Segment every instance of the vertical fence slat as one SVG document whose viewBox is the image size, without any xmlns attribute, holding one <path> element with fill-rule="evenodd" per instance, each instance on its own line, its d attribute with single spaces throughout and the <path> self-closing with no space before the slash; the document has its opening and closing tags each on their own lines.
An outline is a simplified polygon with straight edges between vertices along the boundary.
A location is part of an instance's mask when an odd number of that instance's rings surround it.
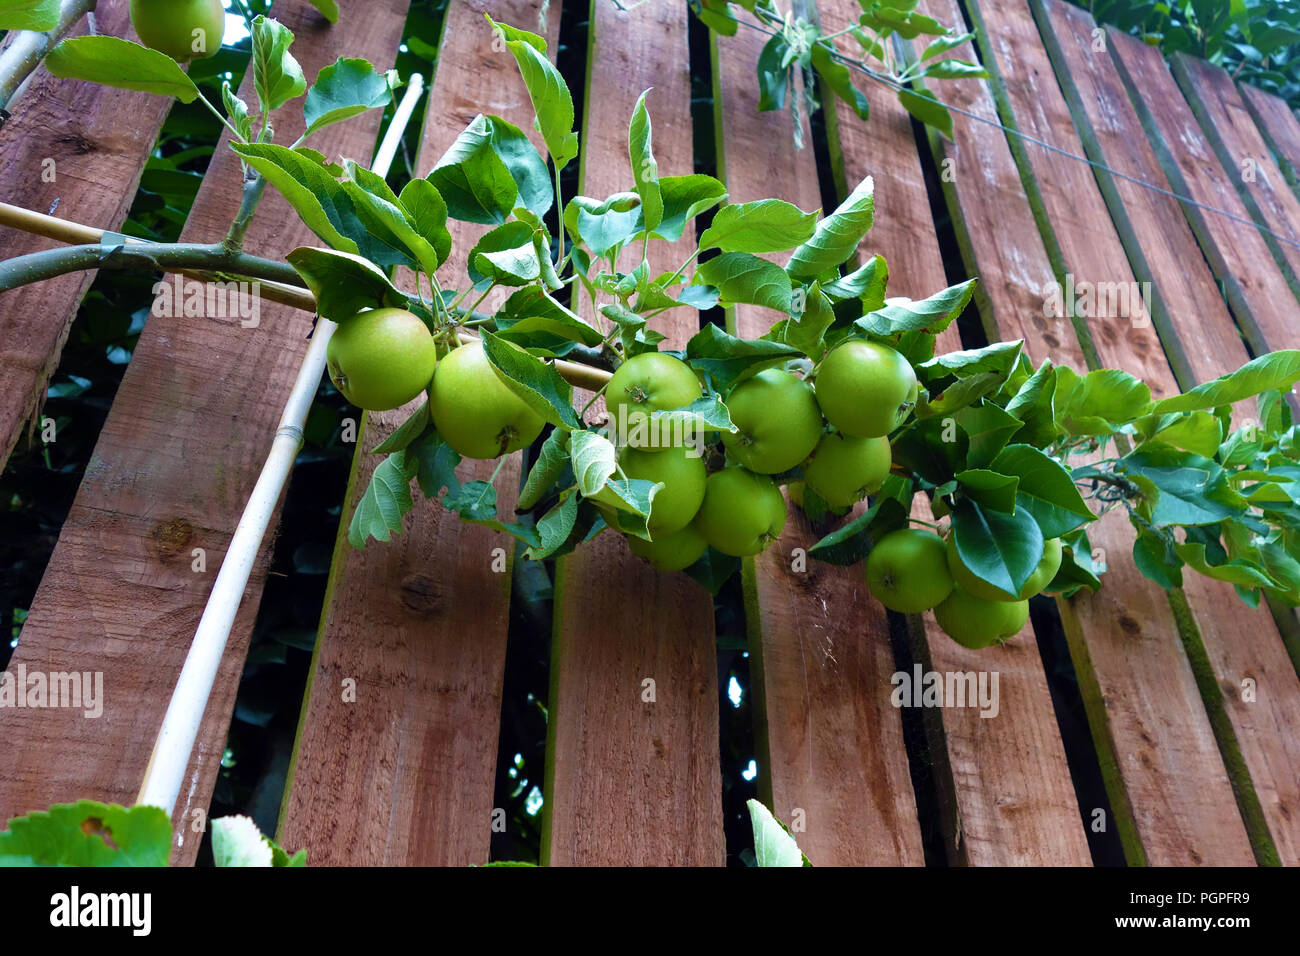
<svg viewBox="0 0 1300 956">
<path fill-rule="evenodd" d="M 659 574 L 629 552 L 621 537 L 607 532 L 557 563 L 543 855 L 549 865 L 720 865 L 724 860 L 719 767 L 717 662 L 712 599 L 706 591 L 680 574 Z M 592 0 L 581 181 L 583 194 L 600 198 L 629 187 L 631 172 L 627 141 L 629 120 L 640 92 L 653 86 L 647 104 L 653 126 L 653 145 L 661 176 L 691 173 L 692 137 L 686 5 L 645 3 L 623 12 L 605 0 Z M 681 349 L 699 327 L 695 310 L 675 310 L 657 317 L 652 325 L 669 337 L 664 347 Z M 675 271 L 695 233 L 689 226 L 683 242 L 671 247 L 655 241 L 649 248 L 651 274 Z M 641 247 L 635 244 L 619 265 L 626 270 Z M 645 680 L 654 681 L 652 701 L 646 698 Z"/>
<path fill-rule="evenodd" d="M 1032 624 L 1001 649 L 980 652 L 963 648 L 942 632 L 932 614 L 924 615 L 924 629 L 913 635 L 916 650 L 926 669 L 946 673 L 997 671 L 999 709 L 995 718 L 983 717 L 976 707 L 944 709 L 928 716 L 937 785 L 949 806 L 944 809 L 945 838 L 952 858 L 974 865 L 1054 864 L 1088 865 L 1090 858 Z M 822 98 L 833 105 L 832 146 L 837 146 L 848 186 L 870 173 L 876 175 L 876 219 L 863 244 L 863 255 L 882 252 L 890 266 L 890 294 L 922 298 L 942 288 L 944 269 L 911 120 L 893 93 L 871 80 L 858 80 L 870 104 L 870 121 L 862 122 L 840 99 Z M 823 30 L 832 31 L 853 20 L 859 5 L 845 0 L 821 3 Z M 939 339 L 940 352 L 962 348 L 955 323 Z M 933 520 L 923 496 L 917 496 L 918 518 Z"/>
<path fill-rule="evenodd" d="M 899 712 L 889 704 L 894 661 L 885 611 L 868 594 L 860 567 L 838 567 L 807 559 L 796 563 L 795 549 L 806 550 L 821 537 L 808 524 L 801 509 L 792 506 L 780 541 L 745 566 L 747 611 L 759 722 L 759 779 L 774 812 L 783 822 L 806 827 L 794 836 L 815 865 L 922 865 L 923 853 Z M 775 196 L 812 211 L 822 205 L 811 135 L 805 127 L 805 148 L 796 150 L 789 111 L 758 113 L 754 66 L 766 37 L 743 26 L 735 36 L 716 38 L 715 105 L 719 135 L 719 171 L 735 203 Z M 737 306 L 732 320 L 739 335 L 756 338 L 781 316 L 755 307 Z"/>
<path fill-rule="evenodd" d="M 1230 76 L 1221 68 L 1178 52 L 1171 61 L 1174 77 L 1201 124 L 1206 140 L 1219 158 L 1255 220 L 1283 239 L 1264 234 L 1265 241 L 1272 249 L 1293 292 L 1300 299 L 1300 199 L 1288 187 Z M 1291 338 L 1270 343 L 1274 349 L 1295 338 L 1293 329 Z"/>
<path fill-rule="evenodd" d="M 366 415 L 331 570 L 331 580 L 283 809 L 281 833 L 285 846 L 306 847 L 313 863 L 461 866 L 486 863 L 489 857 L 502 686 L 509 620 L 513 543 L 506 535 L 469 523 L 420 495 L 401 532 L 388 543 L 372 542 L 360 553 L 347 542 L 347 524 L 381 457 L 364 453 L 384 440 L 419 404 L 420 398 L 402 410 Z M 496 114 L 532 133 L 532 108 L 511 52 L 495 47 L 485 11 L 501 22 L 536 31 L 538 0 L 486 3 L 479 0 L 452 0 L 447 9 L 440 52 L 429 96 L 419 173 L 431 167 L 478 112 Z M 453 252 L 440 271 L 443 288 L 462 289 L 468 252 L 484 229 L 452 220 Z M 496 481 L 500 513 L 512 513 L 519 483 L 518 454 L 509 457 Z M 457 471 L 462 481 L 490 479 L 495 462 L 466 460 Z M 558 33 L 558 13 L 548 21 L 548 49 L 554 54 Z M 355 680 L 356 698 L 345 702 L 341 689 L 345 680 Z"/>
<path fill-rule="evenodd" d="M 143 331 L 27 620 L 10 668 L 25 665 L 29 670 L 102 672 L 105 713 L 97 720 L 71 709 L 4 709 L 0 715 L 6 758 L 0 768 L 0 819 L 83 796 L 129 804 L 136 796 L 158 727 L 227 544 L 262 465 L 305 348 L 311 316 L 264 302 L 257 327 L 241 328 L 239 318 L 151 317 Z M 192 862 L 199 841 L 192 811 L 206 811 L 224 747 L 241 668 L 262 588 L 268 552 L 264 546 L 237 618 L 175 815 L 181 845 L 174 847 L 173 862 Z M 340 56 L 364 56 L 382 65 L 392 62 L 408 6 L 400 0 L 379 0 L 332 30 L 309 5 L 289 5 L 279 17 L 298 36 L 293 51 L 309 78 Z M 222 138 L 186 225 L 184 240 L 214 241 L 224 234 L 240 203 L 241 164 Z M 280 196 L 270 189 L 246 239 L 249 252 L 274 256 L 316 240 Z M 370 156 L 380 117 L 373 113 L 325 130 L 310 143 L 328 155 Z M 302 113 L 290 106 L 278 118 L 278 138 L 291 143 L 303 129 Z M 192 549 L 205 551 L 206 573 L 192 571 Z M 250 69 L 242 95 L 254 97 Z"/>
<path fill-rule="evenodd" d="M 168 98 L 55 78 L 39 67 L 0 133 L 0 201 L 109 230 L 119 228 L 133 202 L 139 178 L 170 105 Z M 16 445 L 54 370 L 78 307 L 96 274 L 84 271 L 6 293 L 0 303 L 0 469 Z M 5 229 L 0 235 L 0 257 L 8 258 L 58 246 L 54 241 Z M 123 35 L 129 30 L 127 4 L 111 4 L 96 13 L 100 33 Z M 84 19 L 74 32 L 85 32 Z"/>
<path fill-rule="evenodd" d="M 1212 717 L 1220 700 L 1254 785 L 1268 827 L 1285 863 L 1296 863 L 1300 818 L 1290 810 L 1300 804 L 1300 740 L 1281 728 L 1300 724 L 1300 685 L 1267 605 L 1252 610 L 1241 604 L 1230 585 L 1187 572 L 1187 593 L 1213 673 L 1209 685 L 1202 679 L 1202 694 L 1208 696 Z M 1189 357 L 1191 376 L 1181 382 L 1185 388 L 1213 379 L 1243 365 L 1249 357 L 1175 199 L 1103 173 L 1101 179 L 1113 215 L 1128 228 L 1120 232 L 1133 257 L 1139 250 L 1173 322 L 1160 330 L 1167 352 L 1175 350 Z M 1107 51 L 1092 52 L 1095 22 L 1085 11 L 1057 0 L 1034 0 L 1035 13 L 1062 56 L 1057 69 L 1071 93 L 1076 122 L 1098 148 L 1092 157 L 1136 179 L 1165 186 L 1159 167 Z M 1251 678 L 1260 689 L 1255 700 L 1243 702 L 1243 679 Z"/>
<path fill-rule="evenodd" d="M 1232 182 L 1233 174 L 1219 162 L 1158 49 L 1109 26 L 1104 35 L 1113 60 L 1172 188 L 1208 209 L 1187 203 L 1181 206 L 1218 280 L 1223 283 L 1232 311 L 1256 355 L 1294 340 L 1294 329 L 1287 328 L 1296 311 L 1296 301 L 1262 234 L 1250 225 L 1251 216 Z M 1234 219 L 1207 210 L 1223 210 Z"/>
<path fill-rule="evenodd" d="M 1131 858 L 1156 863 L 1192 862 L 1249 864 L 1253 860 L 1250 844 L 1165 593 L 1140 576 L 1130 557 L 1132 533 L 1121 512 L 1113 512 L 1089 529 L 1092 543 L 1105 549 L 1108 570 L 1102 593 L 1061 602 L 1062 615 L 1122 841 Z M 1089 166 L 1013 140 L 1013 151 L 1025 157 L 1021 175 L 1037 202 L 1036 217 L 1059 281 L 1072 274 L 1076 281 L 1132 283 L 1133 275 Z M 981 34 L 983 61 L 994 73 L 993 87 L 1007 117 L 1023 132 L 1079 156 L 1083 152 L 1028 8 L 1005 0 L 974 0 L 966 5 Z M 1151 329 L 1135 329 L 1127 318 L 1089 318 L 1087 328 L 1100 365 L 1124 369 L 1150 383 L 1156 397 L 1176 391 L 1160 345 Z M 1041 288 L 1037 315 L 996 315 L 995 320 L 1024 335 L 1030 355 L 1068 359 L 1043 336 Z M 1001 241 L 1006 224 L 969 214 L 964 217 L 973 242 L 982 245 Z M 956 193 L 988 186 L 970 170 L 956 179 Z M 1058 342 L 1074 337 L 1063 319 L 1054 333 Z M 953 4 L 931 2 L 928 6 L 952 17 Z M 952 84 L 944 93 L 959 99 L 965 91 L 954 93 Z"/>
<path fill-rule="evenodd" d="M 1300 118 L 1290 109 L 1285 101 L 1255 86 L 1238 81 L 1238 89 L 1259 130 L 1292 190 L 1300 197 Z"/>
</svg>

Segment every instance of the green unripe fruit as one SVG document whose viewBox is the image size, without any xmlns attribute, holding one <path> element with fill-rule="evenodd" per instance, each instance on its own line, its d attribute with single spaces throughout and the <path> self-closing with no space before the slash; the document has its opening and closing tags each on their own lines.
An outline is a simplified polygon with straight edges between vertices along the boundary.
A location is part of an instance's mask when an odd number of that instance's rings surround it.
<svg viewBox="0 0 1300 956">
<path fill-rule="evenodd" d="M 671 410 L 687 406 L 702 396 L 703 390 L 693 370 L 678 358 L 658 352 L 648 352 L 631 357 L 616 370 L 606 388 L 605 396 L 610 426 L 618 437 L 618 443 L 646 450 L 654 450 L 683 445 L 689 439 L 665 424 L 650 421 L 652 412 Z"/>
<path fill-rule="evenodd" d="M 704 500 L 696 519 L 696 526 L 710 546 L 725 554 L 740 557 L 758 554 L 780 535 L 786 520 L 785 500 L 776 484 L 767 477 L 733 465 L 708 477 Z"/>
<path fill-rule="evenodd" d="M 990 601 L 971 595 L 958 586 L 934 610 L 936 619 L 940 626 L 950 637 L 963 646 L 974 649 L 983 648 L 1018 634 L 1026 624 L 1029 612 L 1027 600 L 1008 602 Z"/>
<path fill-rule="evenodd" d="M 876 492 L 889 474 L 892 462 L 891 447 L 887 437 L 867 438 L 850 438 L 838 433 L 829 433 L 822 438 L 804 472 L 805 483 L 830 505 L 839 508 L 849 507 L 867 495 Z"/>
<path fill-rule="evenodd" d="M 947 562 L 951 573 L 958 586 L 973 596 L 990 601 L 1009 601 L 1024 600 L 1041 592 L 1055 576 L 1062 561 L 1062 547 L 1059 539 L 1049 539 L 1044 542 L 1044 553 L 1038 564 L 1017 596 L 978 577 L 963 564 L 955 544 L 955 537 L 950 535 L 946 547 Z"/>
<path fill-rule="evenodd" d="M 824 423 L 811 387 L 797 376 L 779 369 L 767 369 L 738 385 L 730 394 L 726 402 L 732 421 L 740 431 L 736 433 L 723 432 L 722 439 L 734 459 L 749 470 L 763 474 L 777 474 L 790 470 L 804 461 L 817 445 L 821 437 Z"/>
<path fill-rule="evenodd" d="M 707 549 L 707 542 L 692 523 L 674 532 L 655 536 L 653 541 L 629 535 L 627 539 L 630 550 L 635 554 L 650 562 L 659 571 L 678 571 L 690 567 L 702 557 Z"/>
<path fill-rule="evenodd" d="M 705 493 L 707 473 L 703 458 L 695 455 L 690 448 L 672 448 L 656 451 L 625 448 L 620 455 L 620 464 L 627 478 L 663 483 L 665 487 L 656 492 L 652 502 L 648 530 L 653 537 L 678 531 L 690 523 L 700 509 Z M 606 486 L 591 498 L 599 504 L 613 508 L 617 496 Z"/>
<path fill-rule="evenodd" d="M 225 26 L 225 12 L 220 0 L 130 0 L 129 10 L 131 22 L 144 45 L 167 55 L 179 62 L 212 57 L 220 50 Z"/>
<path fill-rule="evenodd" d="M 506 385 L 490 362 L 480 341 L 458 347 L 439 362 L 429 389 L 430 409 L 435 426 L 441 438 L 459 454 L 466 458 L 489 459 L 518 450 L 532 443 L 540 433 L 546 422 Z"/>
<path fill-rule="evenodd" d="M 879 343 L 855 339 L 837 346 L 822 361 L 816 372 L 815 387 L 816 398 L 824 416 L 837 430 L 850 437 L 866 438 L 888 435 L 902 424 L 916 402 L 919 388 L 914 369 L 899 352 Z"/>
<path fill-rule="evenodd" d="M 892 532 L 881 539 L 870 552 L 866 565 L 866 579 L 871 592 L 886 608 L 902 613 L 919 613 L 935 607 L 948 597 L 955 585 L 948 571 L 942 538 L 929 531 L 908 528 Z"/>
<path fill-rule="evenodd" d="M 424 322 L 410 312 L 393 307 L 363 311 L 342 322 L 332 335 L 326 349 L 328 374 L 335 387 L 353 404 L 370 411 L 383 411 L 397 408 L 414 399 L 427 388 L 434 375 L 437 358 L 435 341 Z"/>
</svg>

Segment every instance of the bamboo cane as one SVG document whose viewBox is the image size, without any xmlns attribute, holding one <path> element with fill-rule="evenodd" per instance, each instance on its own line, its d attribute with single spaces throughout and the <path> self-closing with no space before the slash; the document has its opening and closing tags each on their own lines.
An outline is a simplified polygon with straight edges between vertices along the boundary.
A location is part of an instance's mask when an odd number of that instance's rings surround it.
<svg viewBox="0 0 1300 956">
<path fill-rule="evenodd" d="M 326 347 L 336 325 L 323 317 L 318 322 L 307 353 L 288 400 L 269 455 L 232 538 L 175 687 L 155 742 L 136 803 L 157 806 L 172 815 L 234 620 L 277 503 L 303 441 L 303 427 L 326 365 Z M 380 176 L 386 176 L 423 89 L 423 77 L 414 73 L 370 168 Z"/>
</svg>

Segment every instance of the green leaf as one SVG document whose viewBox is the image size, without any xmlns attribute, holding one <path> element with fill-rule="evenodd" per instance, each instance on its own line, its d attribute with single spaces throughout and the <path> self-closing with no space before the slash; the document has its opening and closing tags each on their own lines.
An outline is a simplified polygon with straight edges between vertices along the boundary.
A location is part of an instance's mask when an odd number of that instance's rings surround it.
<svg viewBox="0 0 1300 956">
<path fill-rule="evenodd" d="M 933 381 L 950 374 L 962 378 L 981 373 L 996 373 L 1007 376 L 1020 358 L 1023 339 L 1011 342 L 1000 342 L 978 349 L 956 351 L 937 356 L 917 366 L 917 372 L 923 381 Z"/>
<path fill-rule="evenodd" d="M 961 429 L 950 427 L 943 418 L 934 417 L 921 420 L 903 430 L 893 441 L 893 457 L 895 462 L 934 485 L 940 485 L 954 478 L 956 472 L 965 468 L 971 439 Z"/>
<path fill-rule="evenodd" d="M 590 497 L 598 493 L 615 472 L 617 465 L 617 451 L 613 443 L 603 435 L 590 431 L 581 430 L 570 433 L 570 452 L 573 470 L 579 490 L 583 496 Z"/>
<path fill-rule="evenodd" d="M 709 29 L 723 36 L 733 36 L 737 33 L 738 27 L 736 20 L 728 12 L 728 0 L 700 0 L 699 4 L 692 4 L 691 8 L 700 21 L 706 25 Z"/>
<path fill-rule="evenodd" d="M 649 540 L 648 520 L 652 510 L 654 496 L 666 486 L 662 483 L 653 483 L 647 480 L 610 478 L 604 487 L 611 497 L 607 500 L 612 506 L 605 516 L 613 522 L 610 526 L 625 533 Z"/>
<path fill-rule="evenodd" d="M 113 36 L 83 36 L 63 40 L 46 55 L 44 63 L 49 72 L 56 77 L 86 81 L 113 87 L 175 97 L 185 104 L 193 102 L 200 94 L 195 84 L 173 60 L 165 54 Z"/>
<path fill-rule="evenodd" d="M 543 443 L 537 460 L 531 468 L 518 498 L 517 511 L 528 511 L 535 507 L 543 498 L 550 489 L 561 477 L 570 461 L 568 448 L 571 434 L 580 434 L 556 428 L 550 431 Z"/>
<path fill-rule="evenodd" d="M 888 266 L 883 256 L 876 254 L 864 265 L 849 274 L 824 284 L 821 289 L 830 298 L 836 301 L 855 298 L 862 299 L 865 312 L 883 307 L 888 277 Z"/>
<path fill-rule="evenodd" d="M 460 455 L 444 442 L 434 428 L 428 428 L 412 441 L 405 451 L 405 467 L 408 473 L 413 473 L 426 500 L 436 498 L 445 488 L 452 492 L 458 491 L 460 485 L 454 470 L 461 461 Z"/>
<path fill-rule="evenodd" d="M 356 507 L 349 526 L 348 539 L 353 548 L 363 551 L 369 538 L 384 542 L 389 541 L 391 533 L 401 532 L 402 518 L 414 505 L 410 489 L 410 481 L 413 476 L 406 460 L 406 451 L 401 451 L 388 456 L 375 470 L 367 487 Z"/>
<path fill-rule="evenodd" d="M 581 196 L 574 197 L 565 207 L 565 228 L 575 240 L 586 243 L 592 255 L 598 257 L 613 253 L 638 232 L 638 225 L 640 218 L 639 197 L 632 193 L 619 193 L 603 201 Z"/>
<path fill-rule="evenodd" d="M 576 494 L 566 493 L 537 523 L 536 529 L 541 543 L 536 546 L 530 546 L 525 553 L 530 560 L 543 560 L 553 555 L 567 543 L 574 529 L 578 515 L 579 498 Z"/>
<path fill-rule="evenodd" d="M 308 0 L 322 15 L 326 20 L 332 24 L 336 24 L 339 19 L 339 9 L 335 0 Z"/>
<path fill-rule="evenodd" d="M 790 48 L 784 37 L 778 33 L 766 42 L 756 61 L 756 68 L 759 91 L 758 111 L 780 110 L 784 109 L 790 74 L 790 65 L 787 57 L 790 52 Z"/>
<path fill-rule="evenodd" d="M 1001 474 L 994 470 L 984 469 L 967 469 L 956 473 L 955 478 L 967 497 L 988 509 L 1009 513 L 1015 511 L 1017 502 L 1018 477 Z"/>
<path fill-rule="evenodd" d="M 1132 551 L 1135 565 L 1142 574 L 1162 587 L 1169 590 L 1183 586 L 1181 570 L 1183 562 L 1172 545 L 1161 536 L 1145 528 L 1138 527 L 1138 533 L 1135 539 Z"/>
<path fill-rule="evenodd" d="M 561 377 L 554 367 L 490 333 L 484 331 L 482 338 L 485 353 L 505 384 L 542 418 L 551 424 L 569 429 L 581 430 L 583 426 L 571 404 L 572 386 Z"/>
<path fill-rule="evenodd" d="M 339 323 L 366 308 L 386 306 L 405 308 L 409 305 L 407 297 L 393 286 L 384 271 L 363 257 L 330 249 L 304 247 L 291 251 L 286 258 L 316 297 L 318 314 Z"/>
<path fill-rule="evenodd" d="M 485 280 L 508 286 L 522 286 L 541 278 L 541 266 L 533 240 L 534 229 L 523 221 L 511 221 L 484 234 L 471 251 L 468 260 L 468 274 L 477 286 Z"/>
<path fill-rule="evenodd" d="M 921 59 L 926 60 L 932 57 L 956 48 L 974 38 L 975 33 L 963 33 L 940 37 L 929 44 L 922 53 Z"/>
<path fill-rule="evenodd" d="M 1152 415 L 1138 421 L 1138 433 L 1145 439 L 1153 439 L 1211 458 L 1217 454 L 1222 440 L 1222 426 L 1218 418 L 1211 412 L 1198 411 L 1187 413 L 1177 413 L 1169 415 Z"/>
<path fill-rule="evenodd" d="M 396 429 L 382 442 L 371 450 L 371 454 L 388 454 L 406 449 L 418 437 L 431 427 L 432 421 L 429 404 L 427 398 L 412 415 Z"/>
<path fill-rule="evenodd" d="M 320 71 L 315 82 L 307 92 L 304 107 L 306 126 L 305 135 L 310 135 L 327 126 L 347 119 L 372 109 L 385 107 L 392 102 L 393 75 L 378 73 L 367 60 L 356 58 L 341 58 Z"/>
<path fill-rule="evenodd" d="M 938 79 L 987 79 L 989 75 L 986 69 L 980 65 L 956 59 L 946 59 L 932 64 L 925 68 L 919 77 Z"/>
<path fill-rule="evenodd" d="M 857 564 L 868 555 L 875 542 L 888 533 L 907 526 L 908 520 L 907 510 L 897 499 L 884 493 L 882 488 L 882 493 L 875 498 L 868 509 L 839 528 L 825 536 L 809 549 L 808 554 L 820 561 L 841 566 Z M 805 488 L 804 494 L 806 505 L 810 489 Z M 890 482 L 900 476 L 891 476 L 886 482 Z"/>
<path fill-rule="evenodd" d="M 815 43 L 811 50 L 811 62 L 813 67 L 833 93 L 850 106 L 861 120 L 868 120 L 870 113 L 869 103 L 865 95 L 853 85 L 850 71 L 847 66 L 835 59 L 822 43 Z"/>
<path fill-rule="evenodd" d="M 342 185 L 359 217 L 371 236 L 389 246 L 396 255 L 412 258 L 426 274 L 433 275 L 451 249 L 451 237 L 445 226 L 445 209 L 435 187 L 423 181 L 424 196 L 412 192 L 413 203 L 427 216 L 437 248 L 414 226 L 400 201 L 382 177 L 348 159 L 345 166 L 348 178 Z"/>
<path fill-rule="evenodd" d="M 1055 400 L 1056 382 L 1056 369 L 1046 360 L 1022 385 L 1006 405 L 1006 412 L 1025 424 L 1012 436 L 1014 440 L 1041 448 L 1054 444 L 1060 431 L 1056 424 Z"/>
<path fill-rule="evenodd" d="M 1078 436 L 1111 434 L 1122 426 L 1154 411 L 1149 386 L 1128 373 L 1117 369 L 1101 369 L 1092 371 L 1081 377 L 1067 366 L 1056 368 L 1056 386 L 1054 398 L 1056 423 L 1069 434 Z"/>
<path fill-rule="evenodd" d="M 682 176 L 665 176 L 660 178 L 659 185 L 663 206 L 662 220 L 650 233 L 655 237 L 671 242 L 677 242 L 696 217 L 726 199 L 727 193 L 725 186 L 713 177 L 701 174 Z M 645 231 L 644 221 L 639 221 L 638 234 Z"/>
<path fill-rule="evenodd" d="M 798 277 L 816 277 L 838 266 L 855 253 L 859 243 L 872 226 L 874 213 L 874 182 L 868 175 L 834 212 L 817 224 L 812 236 L 795 250 L 786 267 L 788 275 Z"/>
<path fill-rule="evenodd" d="M 784 324 L 783 341 L 818 362 L 826 350 L 824 340 L 825 333 L 836 320 L 830 299 L 824 293 L 815 281 L 805 292 L 806 308 L 802 313 Z"/>
<path fill-rule="evenodd" d="M 900 102 L 909 114 L 924 124 L 938 129 L 949 139 L 953 139 L 953 123 L 951 113 L 927 90 L 899 89 L 898 94 Z"/>
<path fill-rule="evenodd" d="M 940 334 L 962 313 L 972 298 L 977 279 L 971 279 L 919 301 L 902 298 L 891 299 L 882 307 L 869 313 L 856 321 L 855 326 L 869 334 L 881 336 L 891 336 L 908 331 L 922 331 L 932 335 Z"/>
<path fill-rule="evenodd" d="M 245 141 L 252 140 L 252 123 L 247 104 L 235 92 L 228 80 L 222 83 L 222 99 L 230 122 Z"/>
<path fill-rule="evenodd" d="M 1210 578 L 1229 582 L 1244 588 L 1272 588 L 1276 583 L 1261 569 L 1247 561 L 1236 559 L 1220 564 L 1210 564 L 1206 557 L 1206 546 L 1201 543 L 1186 542 L 1174 546 L 1178 556 L 1198 572 Z"/>
<path fill-rule="evenodd" d="M 918 418 L 928 418 L 936 416 L 946 416 L 975 403 L 998 390 L 1003 382 L 1004 376 L 996 372 L 980 372 L 967 377 L 957 379 L 950 384 L 938 395 L 918 406 L 917 411 Z"/>
<path fill-rule="evenodd" d="M 1170 412 L 1189 411 L 1233 404 L 1269 390 L 1289 390 L 1300 378 L 1300 350 L 1286 350 L 1269 353 L 1254 359 L 1237 370 L 1182 394 L 1163 399 L 1155 405 L 1153 412 L 1160 414 Z"/>
<path fill-rule="evenodd" d="M 446 199 L 451 216 L 464 221 L 493 225 L 503 223 L 520 202 L 538 217 L 544 215 L 553 205 L 553 192 L 546 164 L 523 131 L 499 117 L 479 114 L 456 139 L 427 177 Z"/>
<path fill-rule="evenodd" d="M 963 500 L 958 502 L 952 513 L 953 536 L 958 555 L 963 565 L 977 577 L 1012 594 L 1018 594 L 1035 570 L 1043 555 L 1044 535 L 1033 516 L 1026 509 L 1018 509 L 1012 514 L 986 509 L 974 501 Z"/>
<path fill-rule="evenodd" d="M 541 286 L 531 285 L 520 289 L 512 294 L 495 315 L 498 337 L 524 345 L 537 342 L 540 337 L 554 337 L 557 346 L 564 341 L 577 342 L 590 348 L 600 344 L 604 337 L 602 333 L 551 297 Z"/>
<path fill-rule="evenodd" d="M 792 288 L 789 275 L 778 266 L 749 253 L 726 252 L 700 264 L 692 281 L 696 284 L 702 283 L 718 289 L 721 304 L 748 303 L 786 313 L 790 312 Z"/>
<path fill-rule="evenodd" d="M 1149 519 L 1154 526 L 1211 524 L 1243 512 L 1248 504 L 1231 487 L 1221 466 L 1209 459 L 1158 442 L 1147 441 L 1115 463 L 1115 471 L 1134 479 L 1149 496 L 1154 490 L 1156 499 L 1151 502 Z"/>
<path fill-rule="evenodd" d="M 660 429 L 659 434 L 680 434 L 690 436 L 704 434 L 712 430 L 733 432 L 737 429 L 730 417 L 727 407 L 716 394 L 707 394 L 693 401 L 690 405 L 677 409 L 652 411 L 649 419 Z"/>
<path fill-rule="evenodd" d="M 579 143 L 577 134 L 573 132 L 574 108 L 571 94 L 560 73 L 547 58 L 545 41 L 535 34 L 498 24 L 485 12 L 488 22 L 504 36 L 506 45 L 517 61 L 536 115 L 536 124 L 558 169 L 562 170 L 567 163 L 578 155 Z"/>
<path fill-rule="evenodd" d="M 407 183 L 398 200 L 398 204 L 411 230 L 434 252 L 435 260 L 439 265 L 446 261 L 452 246 L 452 237 L 447 225 L 448 211 L 447 206 L 437 189 L 429 180 L 415 179 Z M 423 247 L 413 244 L 408 238 L 407 244 L 414 252 Z"/>
<path fill-rule="evenodd" d="M 649 90 L 645 90 L 637 101 L 629 127 L 629 153 L 635 184 L 635 189 L 641 200 L 642 223 L 645 229 L 653 230 L 663 220 L 664 204 L 659 185 L 658 168 L 652 149 L 652 128 L 645 102 Z"/>
<path fill-rule="evenodd" d="M 801 355 L 796 349 L 769 340 L 749 340 L 730 335 L 715 325 L 708 324 L 687 343 L 686 356 L 692 368 L 704 375 L 715 391 L 726 394 L 733 385 L 752 374 Z"/>
<path fill-rule="evenodd" d="M 212 841 L 214 861 L 217 867 L 272 867 L 273 855 L 271 846 L 252 819 L 246 816 L 238 815 L 213 819 L 212 824 Z"/>
<path fill-rule="evenodd" d="M 0 30 L 47 32 L 59 25 L 61 0 L 6 0 L 0 7 Z"/>
<path fill-rule="evenodd" d="M 1059 462 L 1033 446 L 1026 444 L 1014 444 L 1006 447 L 990 462 L 990 468 L 1003 474 L 1016 476 L 1019 480 L 1017 504 L 1033 516 L 1046 538 L 1058 537 L 1096 519 L 1080 493 L 1069 471 Z"/>
<path fill-rule="evenodd" d="M 130 808 L 87 800 L 70 804 L 56 804 L 45 810 L 8 820 L 8 829 L 0 833 L 0 866 L 163 867 L 168 866 L 172 836 L 170 820 L 162 808 L 141 805 Z"/>
<path fill-rule="evenodd" d="M 726 252 L 765 253 L 789 250 L 809 239 L 816 227 L 816 213 L 805 213 L 792 204 L 774 198 L 747 203 L 727 205 L 718 211 L 711 225 L 700 238 L 699 247 L 702 252 L 716 247 Z"/>
<path fill-rule="evenodd" d="M 307 85 L 300 66 L 289 51 L 295 35 L 278 21 L 259 15 L 252 24 L 254 84 L 263 112 L 273 111 L 306 91 Z"/>
<path fill-rule="evenodd" d="M 986 467 L 1022 427 L 1021 421 L 995 404 L 986 402 L 961 409 L 955 415 L 956 422 L 969 438 L 968 464 L 972 467 Z"/>
<path fill-rule="evenodd" d="M 750 812 L 757 865 L 761 867 L 796 867 L 811 866 L 793 838 L 764 805 L 756 800 L 751 799 L 746 802 Z"/>
</svg>

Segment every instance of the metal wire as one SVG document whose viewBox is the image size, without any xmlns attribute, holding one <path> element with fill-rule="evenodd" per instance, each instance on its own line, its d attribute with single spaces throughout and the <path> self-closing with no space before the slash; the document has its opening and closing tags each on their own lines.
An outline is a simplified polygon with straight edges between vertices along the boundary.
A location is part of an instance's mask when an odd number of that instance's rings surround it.
<svg viewBox="0 0 1300 956">
<path fill-rule="evenodd" d="M 996 128 L 1065 158 L 1083 163 L 1140 187 L 1174 199 L 1179 202 L 1251 227 L 1285 244 L 1300 249 L 1300 241 L 1282 235 L 1262 224 L 1210 205 L 1202 203 L 1191 197 L 1132 176 L 1088 157 L 1078 155 L 1016 129 L 954 105 L 946 103 L 934 96 L 936 103 L 950 111 Z M 818 40 L 818 44 L 824 47 L 837 62 L 897 92 L 909 88 L 890 77 L 870 69 L 861 61 L 845 56 L 828 41 Z M 759 24 L 727 14 L 713 13 L 770 37 L 777 37 L 779 33 Z"/>
</svg>

